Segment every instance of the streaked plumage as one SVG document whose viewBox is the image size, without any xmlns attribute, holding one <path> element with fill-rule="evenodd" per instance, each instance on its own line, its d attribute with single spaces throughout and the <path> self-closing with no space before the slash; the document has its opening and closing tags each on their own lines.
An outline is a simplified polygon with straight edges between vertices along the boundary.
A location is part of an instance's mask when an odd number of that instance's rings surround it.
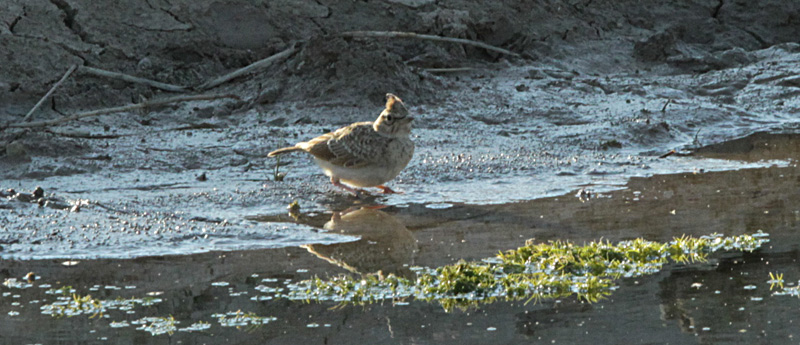
<svg viewBox="0 0 800 345">
<path fill-rule="evenodd" d="M 377 187 L 382 189 L 384 193 L 394 193 L 390 188 L 383 186 L 384 183 L 394 178 L 406 167 L 413 155 L 414 145 L 409 137 L 413 118 L 409 116 L 402 100 L 393 94 L 387 94 L 386 107 L 374 122 L 358 122 L 293 146 L 279 149 L 269 153 L 270 157 L 293 151 L 303 151 L 311 154 L 319 166 L 323 168 L 326 175 L 331 177 L 331 183 L 357 194 L 357 191 L 340 183 L 342 182 L 355 187 Z"/>
</svg>

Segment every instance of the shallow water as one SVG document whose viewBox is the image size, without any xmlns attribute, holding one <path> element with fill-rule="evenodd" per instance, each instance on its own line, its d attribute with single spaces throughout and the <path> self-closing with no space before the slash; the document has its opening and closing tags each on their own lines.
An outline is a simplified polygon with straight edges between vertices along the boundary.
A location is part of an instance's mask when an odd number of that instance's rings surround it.
<svg viewBox="0 0 800 345">
<path fill-rule="evenodd" d="M 261 222 L 298 223 L 321 234 L 346 236 L 347 242 L 280 248 L 129 259 L 0 261 L 0 277 L 6 278 L 0 298 L 0 343 L 230 343 L 307 344 L 382 343 L 455 344 L 546 342 L 580 344 L 613 343 L 703 343 L 726 344 L 753 343 L 797 343 L 796 315 L 800 298 L 772 294 L 769 273 L 782 274 L 789 288 L 800 278 L 797 231 L 800 220 L 800 176 L 795 163 L 800 153 L 800 138 L 795 135 L 758 135 L 698 150 L 696 156 L 752 162 L 767 159 L 784 162 L 770 167 L 663 175 L 633 179 L 613 190 L 588 185 L 584 191 L 525 201 L 482 205 L 448 202 L 354 209 L 335 218 L 331 213 L 300 214 L 297 219 L 281 213 L 250 217 Z M 498 301 L 465 311 L 446 312 L 439 304 L 411 300 L 335 308 L 336 303 L 291 301 L 272 297 L 290 283 L 316 276 L 327 277 L 343 273 L 394 273 L 410 277 L 412 266 L 438 267 L 461 259 L 480 260 L 523 245 L 528 238 L 538 242 L 563 238 L 578 243 L 600 239 L 616 241 L 642 237 L 663 242 L 684 234 L 699 236 L 716 232 L 731 235 L 753 233 L 759 230 L 770 233 L 770 242 L 755 253 L 717 253 L 707 263 L 671 264 L 655 275 L 617 280 L 618 288 L 606 299 L 594 304 L 572 298 L 527 303 Z M 136 298 L 121 305 L 108 304 L 100 315 L 94 309 L 71 308 L 80 315 L 56 317 L 44 313 L 74 302 L 73 294 L 111 302 L 120 299 Z M 343 211 L 348 202 L 336 199 L 329 203 Z M 30 271 L 38 277 L 29 281 L 22 278 Z M 690 159 L 686 157 L 666 157 L 663 161 Z"/>
</svg>

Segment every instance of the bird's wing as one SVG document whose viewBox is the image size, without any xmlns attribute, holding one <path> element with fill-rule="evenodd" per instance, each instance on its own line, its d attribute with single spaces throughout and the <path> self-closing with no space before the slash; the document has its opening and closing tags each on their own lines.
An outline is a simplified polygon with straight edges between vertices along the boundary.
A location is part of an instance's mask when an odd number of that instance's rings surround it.
<svg viewBox="0 0 800 345">
<path fill-rule="evenodd" d="M 316 157 L 335 165 L 352 168 L 361 167 L 375 160 L 375 154 L 371 152 L 380 145 L 382 137 L 375 132 L 371 122 L 360 122 L 340 129 L 334 132 L 328 133 L 303 143 L 302 148 Z"/>
</svg>

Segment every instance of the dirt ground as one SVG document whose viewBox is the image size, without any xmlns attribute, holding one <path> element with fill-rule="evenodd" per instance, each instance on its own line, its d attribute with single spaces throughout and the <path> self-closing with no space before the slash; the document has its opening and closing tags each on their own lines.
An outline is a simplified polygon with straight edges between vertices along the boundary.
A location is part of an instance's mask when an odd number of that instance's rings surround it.
<svg viewBox="0 0 800 345">
<path fill-rule="evenodd" d="M 199 1 L 177 0 L 119 1 L 113 6 L 90 0 L 9 0 L 0 5 L 0 223 L 0 256 L 22 258 L 71 257 L 128 257 L 337 242 L 347 239 L 309 227 L 285 223 L 265 224 L 252 219 L 285 212 L 286 205 L 297 200 L 303 212 L 319 213 L 372 202 L 394 205 L 462 203 L 484 204 L 533 199 L 585 187 L 597 191 L 615 188 L 631 177 L 682 171 L 736 169 L 748 164 L 676 155 L 658 158 L 671 150 L 685 151 L 762 131 L 792 131 L 798 129 L 800 44 L 794 43 L 800 33 L 800 3 L 781 1 L 691 1 L 646 3 L 638 1 L 515 1 L 497 2 L 413 0 L 360 1 Z M 275 161 L 266 152 L 359 121 L 375 119 L 387 91 L 401 96 L 417 119 L 412 136 L 418 148 L 410 166 L 390 185 L 406 194 L 357 200 L 333 188 L 306 156 L 295 155 L 282 161 L 283 182 L 273 179 Z M 191 88 L 293 46 L 299 51 L 267 68 L 216 87 L 206 93 L 235 95 L 241 98 L 177 103 L 28 129 L 12 128 L 74 63 Z M 32 117 L 36 120 L 55 119 L 78 112 L 176 96 L 142 84 L 92 76 L 79 68 Z M 404 31 L 474 40 L 511 50 L 515 56 L 466 45 L 410 39 L 347 38 L 339 33 L 357 30 Z M 438 68 L 470 68 L 442 73 Z"/>
</svg>

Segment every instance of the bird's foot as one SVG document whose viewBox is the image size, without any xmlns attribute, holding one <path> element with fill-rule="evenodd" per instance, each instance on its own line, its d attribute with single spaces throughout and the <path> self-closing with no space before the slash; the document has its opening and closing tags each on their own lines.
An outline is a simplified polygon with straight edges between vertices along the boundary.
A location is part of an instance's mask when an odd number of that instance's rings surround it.
<svg viewBox="0 0 800 345">
<path fill-rule="evenodd" d="M 384 185 L 378 185 L 376 187 L 381 189 L 383 194 L 403 194 L 403 192 L 399 192 L 395 191 L 388 187 Z"/>
<path fill-rule="evenodd" d="M 331 178 L 331 182 L 334 186 L 339 187 L 348 191 L 358 198 L 359 198 L 363 197 L 361 196 L 366 193 L 363 189 L 357 189 L 353 188 L 341 183 L 339 179 Z"/>
</svg>

